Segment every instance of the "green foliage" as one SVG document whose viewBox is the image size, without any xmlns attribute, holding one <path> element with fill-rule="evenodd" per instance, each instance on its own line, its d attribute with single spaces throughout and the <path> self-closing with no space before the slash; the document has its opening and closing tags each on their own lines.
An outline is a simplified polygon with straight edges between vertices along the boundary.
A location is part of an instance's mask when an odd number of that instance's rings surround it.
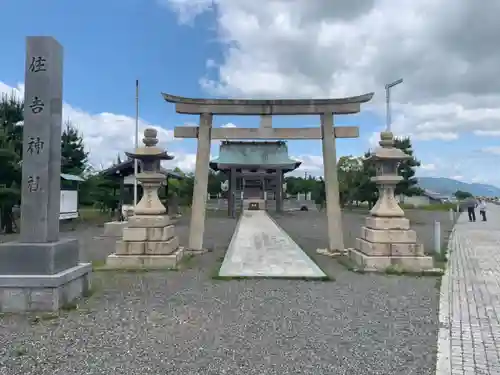
<svg viewBox="0 0 500 375">
<path fill-rule="evenodd" d="M 221 192 L 220 188 L 221 184 L 221 182 L 223 182 L 228 178 L 221 172 L 215 172 L 211 170 L 209 171 L 208 182 L 208 193 L 213 195 L 217 194 Z"/>
<path fill-rule="evenodd" d="M 88 153 L 85 151 L 83 141 L 83 136 L 73 124 L 70 120 L 65 123 L 65 128 L 61 137 L 61 150 L 62 160 L 61 171 L 64 173 L 80 176 L 88 169 Z"/>
<path fill-rule="evenodd" d="M 0 205 L 2 229 L 8 233 L 13 232 L 13 221 L 12 212 L 13 206 L 19 203 L 21 198 L 20 194 L 21 178 L 22 145 L 23 129 L 22 122 L 24 119 L 23 115 L 24 103 L 13 95 L 2 95 L 0 98 Z M 61 138 L 62 166 L 62 172 L 81 176 L 86 170 L 88 165 L 87 154 L 84 150 L 83 140 L 77 129 L 68 121 Z"/>
<path fill-rule="evenodd" d="M 465 191 L 457 190 L 454 194 L 455 197 L 459 200 L 463 200 L 469 198 L 474 196 L 470 193 Z"/>
<path fill-rule="evenodd" d="M 404 178 L 397 186 L 395 191 L 396 195 L 402 194 L 409 196 L 420 195 L 423 190 L 417 187 L 418 181 L 415 175 L 415 168 L 420 167 L 421 163 L 415 157 L 413 153 L 411 142 L 410 138 L 395 138 L 394 146 L 399 149 L 412 158 L 401 162 L 398 166 L 398 174 Z"/>
<path fill-rule="evenodd" d="M 364 180 L 363 175 L 363 161 L 361 158 L 350 156 L 342 156 L 337 163 L 339 186 L 339 199 L 342 207 L 353 202 L 359 198 L 360 194 L 359 190 Z"/>
<path fill-rule="evenodd" d="M 14 205 L 18 203 L 20 199 L 21 168 L 20 164 L 22 148 L 22 127 L 20 123 L 23 119 L 23 104 L 13 96 L 9 96 L 3 95 L 0 99 L 0 219 L 1 227 L 6 233 L 10 233 L 14 232 L 12 210 Z"/>
<path fill-rule="evenodd" d="M 371 177 L 374 177 L 376 174 L 376 168 L 374 162 L 370 159 L 371 153 L 366 151 L 362 160 L 362 169 L 360 173 L 359 183 L 357 189 L 356 200 L 360 202 L 369 202 L 370 209 L 375 203 L 378 198 L 378 191 L 375 183 L 371 181 Z"/>
</svg>

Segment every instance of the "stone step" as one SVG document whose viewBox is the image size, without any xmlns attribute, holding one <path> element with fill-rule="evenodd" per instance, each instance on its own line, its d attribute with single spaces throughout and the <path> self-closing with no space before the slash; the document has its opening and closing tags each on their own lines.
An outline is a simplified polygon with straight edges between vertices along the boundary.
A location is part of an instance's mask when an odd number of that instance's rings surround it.
<svg viewBox="0 0 500 375">
<path fill-rule="evenodd" d="M 274 222 L 265 211 L 245 211 L 240 218 L 223 262 L 219 272 L 219 276 L 228 277 L 254 277 L 297 278 L 304 277 L 321 279 L 327 276 L 287 234 L 287 233 Z"/>
</svg>

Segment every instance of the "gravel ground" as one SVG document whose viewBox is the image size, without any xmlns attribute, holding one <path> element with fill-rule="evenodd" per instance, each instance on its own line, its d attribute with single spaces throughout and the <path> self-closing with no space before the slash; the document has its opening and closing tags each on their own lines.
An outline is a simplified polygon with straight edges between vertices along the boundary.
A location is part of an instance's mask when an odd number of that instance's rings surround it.
<svg viewBox="0 0 500 375">
<path fill-rule="evenodd" d="M 433 374 L 435 362 L 438 294 L 435 278 L 364 275 L 348 272 L 331 259 L 312 253 L 321 243 L 326 244 L 325 230 L 321 230 L 321 214 L 301 212 L 276 218 L 279 223 L 327 272 L 335 274 L 336 282 L 287 281 L 283 280 L 245 280 L 217 281 L 210 278 L 226 248 L 236 224 L 234 220 L 222 217 L 207 217 L 205 244 L 214 251 L 194 259 L 184 271 L 135 273 L 94 272 L 95 293 L 75 310 L 62 312 L 56 319 L 46 315 L 32 316 L 0 315 L 0 374 L 70 375 L 75 374 L 277 374 Z M 92 238 L 102 232 L 102 228 L 81 228 L 66 234 L 81 238 L 83 260 L 100 260 L 113 250 L 112 241 Z M 181 243 L 186 243 L 188 217 L 177 223 Z M 351 214 L 345 214 L 344 223 L 351 223 Z"/>
</svg>

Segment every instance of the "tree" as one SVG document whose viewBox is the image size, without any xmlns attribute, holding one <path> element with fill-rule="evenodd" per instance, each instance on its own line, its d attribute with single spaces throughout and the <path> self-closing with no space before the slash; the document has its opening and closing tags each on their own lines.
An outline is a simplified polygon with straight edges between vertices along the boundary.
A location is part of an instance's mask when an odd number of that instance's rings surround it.
<svg viewBox="0 0 500 375">
<path fill-rule="evenodd" d="M 221 192 L 221 182 L 224 182 L 226 179 L 225 175 L 221 172 L 215 172 L 211 170 L 209 170 L 208 181 L 208 193 L 211 195 L 215 195 Z"/>
<path fill-rule="evenodd" d="M 360 178 L 358 188 L 356 194 L 356 200 L 363 202 L 368 202 L 370 209 L 375 204 L 378 198 L 378 192 L 376 184 L 370 179 L 376 175 L 376 169 L 375 164 L 370 158 L 372 153 L 369 151 L 364 154 L 362 161 L 362 170 L 360 174 Z"/>
<path fill-rule="evenodd" d="M 343 207 L 347 204 L 351 204 L 355 200 L 357 200 L 358 193 L 357 192 L 360 186 L 360 182 L 362 181 L 363 165 L 363 159 L 351 156 L 341 156 L 337 164 L 339 187 L 339 198 L 341 206 Z"/>
<path fill-rule="evenodd" d="M 65 128 L 61 137 L 61 151 L 62 155 L 61 170 L 64 173 L 82 176 L 88 167 L 88 154 L 85 150 L 83 141 L 83 137 L 78 130 L 72 123 L 70 120 L 65 123 Z"/>
<path fill-rule="evenodd" d="M 12 94 L 10 97 L 3 95 L 0 99 L 0 216 L 1 228 L 7 233 L 12 233 L 14 220 L 12 213 L 14 205 L 18 204 L 20 200 L 21 169 L 22 137 L 23 104 L 16 98 Z"/>
<path fill-rule="evenodd" d="M 453 195 L 459 200 L 464 200 L 468 198 L 469 198 L 474 196 L 470 193 L 465 191 L 457 190 Z"/>
<path fill-rule="evenodd" d="M 415 175 L 415 168 L 420 166 L 422 164 L 415 157 L 413 153 L 411 141 L 409 137 L 404 138 L 394 138 L 394 146 L 412 158 L 400 162 L 398 166 L 398 174 L 404 178 L 396 187 L 395 194 L 398 195 L 403 194 L 407 196 L 421 195 L 422 191 L 417 185 L 418 181 Z"/>
</svg>

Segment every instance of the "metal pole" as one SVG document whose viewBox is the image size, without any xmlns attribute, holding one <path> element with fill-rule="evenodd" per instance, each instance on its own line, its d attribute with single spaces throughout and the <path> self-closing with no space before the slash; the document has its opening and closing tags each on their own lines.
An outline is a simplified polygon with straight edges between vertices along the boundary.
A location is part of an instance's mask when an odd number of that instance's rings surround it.
<svg viewBox="0 0 500 375">
<path fill-rule="evenodd" d="M 139 130 L 138 126 L 139 114 L 139 80 L 136 80 L 136 87 L 135 108 L 136 112 L 135 121 L 135 137 L 134 135 L 135 143 L 135 148 L 138 148 L 138 134 Z M 134 208 L 136 207 L 138 199 L 138 187 L 137 183 L 138 165 L 138 160 L 134 158 Z"/>
<path fill-rule="evenodd" d="M 386 131 L 389 132 L 391 131 L 391 117 L 390 98 L 390 86 L 388 85 L 385 86 L 386 92 Z"/>
<path fill-rule="evenodd" d="M 391 131 L 391 125 L 392 119 L 391 115 L 390 90 L 393 87 L 403 82 L 403 79 L 399 79 L 391 83 L 385 85 L 386 95 L 386 131 L 389 132 Z"/>
<path fill-rule="evenodd" d="M 441 232 L 440 223 L 439 221 L 435 221 L 434 224 L 434 250 L 436 254 L 440 254 L 441 252 Z"/>
</svg>

